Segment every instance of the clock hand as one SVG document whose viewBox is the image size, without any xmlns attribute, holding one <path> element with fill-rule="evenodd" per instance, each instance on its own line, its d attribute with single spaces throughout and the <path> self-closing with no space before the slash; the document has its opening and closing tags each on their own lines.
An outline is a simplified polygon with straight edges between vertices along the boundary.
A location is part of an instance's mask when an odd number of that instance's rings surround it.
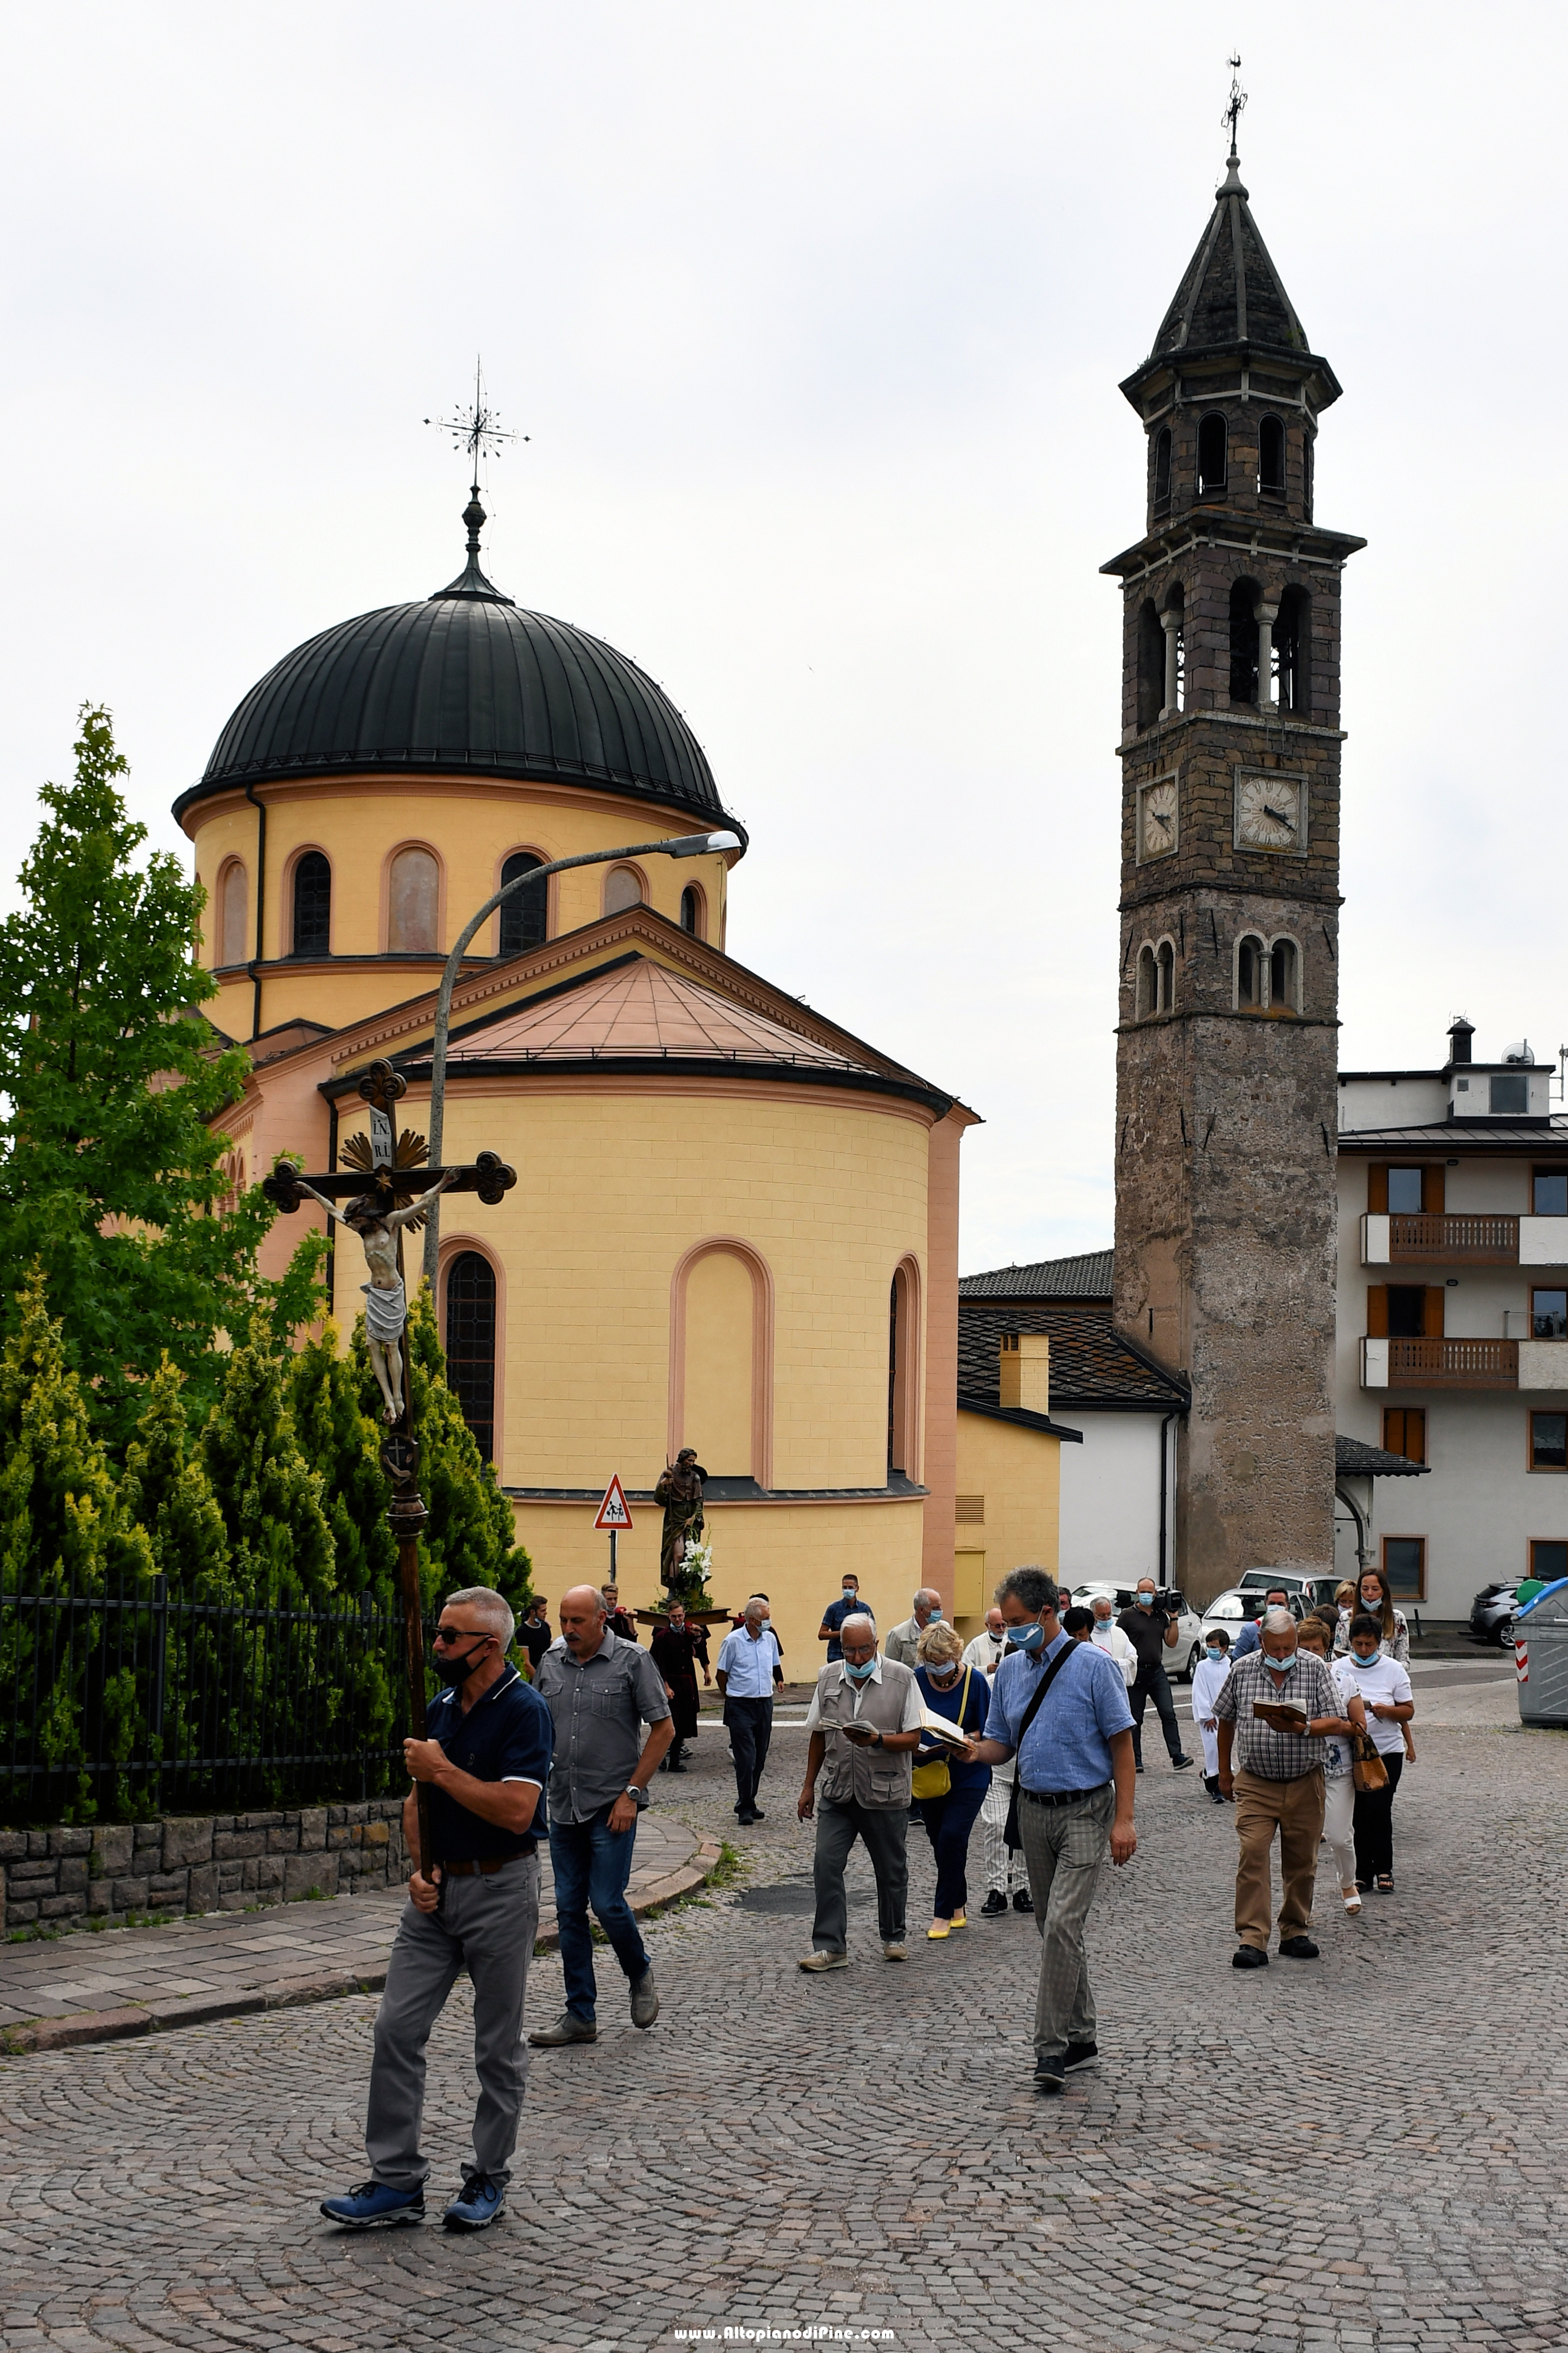
<svg viewBox="0 0 1568 2353">
<path fill-rule="evenodd" d="M 1264 804 L 1263 815 L 1287 829 L 1293 829 L 1294 820 L 1292 817 Z"/>
<path fill-rule="evenodd" d="M 1152 819 L 1166 830 L 1170 829 L 1170 818 L 1157 810 L 1152 809 L 1148 812 Z"/>
</svg>

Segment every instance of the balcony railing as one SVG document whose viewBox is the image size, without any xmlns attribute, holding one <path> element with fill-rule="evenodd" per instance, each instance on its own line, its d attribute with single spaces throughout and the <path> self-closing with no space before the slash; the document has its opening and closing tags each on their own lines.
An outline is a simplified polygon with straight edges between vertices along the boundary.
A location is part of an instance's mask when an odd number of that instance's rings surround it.
<svg viewBox="0 0 1568 2353">
<path fill-rule="evenodd" d="M 1376 1386 L 1485 1390 L 1517 1390 L 1519 1383 L 1519 1343 L 1509 1340 L 1477 1338 L 1390 1337 L 1380 1345 L 1386 1350 L 1386 1382 Z M 1373 1371 L 1378 1343 L 1367 1343 L 1367 1370 Z"/>
<path fill-rule="evenodd" d="M 1519 1261 L 1519 1219 L 1517 1216 L 1427 1213 L 1395 1213 L 1389 1216 L 1389 1263 L 1464 1263 L 1514 1266 Z"/>
</svg>

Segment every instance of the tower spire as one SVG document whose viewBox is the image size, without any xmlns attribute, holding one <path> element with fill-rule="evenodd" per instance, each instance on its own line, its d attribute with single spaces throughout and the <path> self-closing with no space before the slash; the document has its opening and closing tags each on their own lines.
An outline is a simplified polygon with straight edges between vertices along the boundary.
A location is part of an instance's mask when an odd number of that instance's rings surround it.
<svg viewBox="0 0 1568 2353">
<path fill-rule="evenodd" d="M 1222 125 L 1228 126 L 1230 138 L 1226 176 L 1218 193 L 1220 197 L 1235 195 L 1246 199 L 1248 192 L 1240 181 L 1237 134 L 1239 116 L 1247 102 L 1247 94 L 1241 89 L 1238 77 L 1242 59 L 1238 53 L 1228 58 L 1232 77 L 1228 100 L 1221 118 Z"/>
<path fill-rule="evenodd" d="M 468 596 L 510 604 L 487 578 L 480 566 L 480 531 L 488 518 L 479 499 L 480 459 L 500 455 L 504 443 L 520 439 L 526 442 L 531 437 L 500 427 L 498 411 L 487 404 L 480 356 L 477 354 L 472 404 L 446 419 L 426 417 L 424 421 L 453 434 L 453 446 L 468 451 L 472 474 L 469 500 L 461 517 L 468 532 L 467 565 L 457 580 L 436 594 L 439 596 Z"/>
</svg>

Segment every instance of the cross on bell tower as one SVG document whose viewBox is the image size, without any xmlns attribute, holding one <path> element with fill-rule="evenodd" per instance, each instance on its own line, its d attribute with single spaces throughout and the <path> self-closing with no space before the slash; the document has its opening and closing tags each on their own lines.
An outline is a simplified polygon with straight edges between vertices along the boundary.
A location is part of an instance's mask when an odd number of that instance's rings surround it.
<svg viewBox="0 0 1568 2353">
<path fill-rule="evenodd" d="M 1146 430 L 1146 534 L 1104 567 L 1123 587 L 1122 819 L 1114 1319 L 1119 1328 L 1191 1384 L 1192 1408 L 1180 1427 L 1173 1579 L 1208 1596 L 1256 1566 L 1331 1567 L 1340 751 L 1340 572 L 1363 540 L 1316 523 L 1312 461 L 1320 416 L 1341 394 L 1332 368 L 1312 350 L 1252 217 L 1235 140 L 1245 93 L 1232 80 L 1227 168 L 1202 237 L 1145 360 L 1121 385 Z"/>
</svg>

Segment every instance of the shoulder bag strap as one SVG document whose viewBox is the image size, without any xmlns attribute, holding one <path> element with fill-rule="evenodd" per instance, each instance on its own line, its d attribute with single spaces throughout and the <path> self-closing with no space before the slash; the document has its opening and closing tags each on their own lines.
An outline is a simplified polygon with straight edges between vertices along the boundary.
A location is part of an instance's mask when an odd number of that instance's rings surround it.
<svg viewBox="0 0 1568 2353">
<path fill-rule="evenodd" d="M 1029 1704 L 1021 1721 L 1015 1750 L 1016 1757 L 1021 1750 L 1025 1736 L 1058 1674 L 1077 1645 L 1073 1638 L 1068 1637 L 1063 1648 L 1050 1663 Z"/>
</svg>

